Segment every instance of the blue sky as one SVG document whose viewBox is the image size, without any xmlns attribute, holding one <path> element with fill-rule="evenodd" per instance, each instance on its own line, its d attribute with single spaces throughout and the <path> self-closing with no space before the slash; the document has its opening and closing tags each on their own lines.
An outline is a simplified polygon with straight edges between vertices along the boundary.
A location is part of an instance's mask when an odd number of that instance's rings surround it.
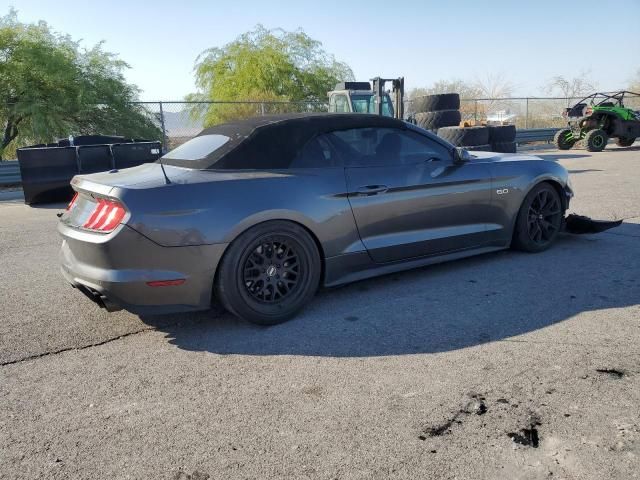
<svg viewBox="0 0 640 480">
<path fill-rule="evenodd" d="M 221 46 L 258 23 L 270 28 L 279 27 L 289 30 L 301 28 L 312 37 L 322 42 L 326 50 L 351 66 L 357 78 L 366 80 L 377 75 L 393 77 L 404 75 L 409 87 L 427 86 L 437 80 L 459 78 L 471 81 L 492 74 L 503 74 L 516 86 L 515 95 L 542 95 L 544 84 L 555 75 L 574 76 L 586 69 L 601 90 L 624 88 L 640 66 L 640 0 L 611 0 L 607 2 L 587 0 L 527 1 L 480 0 L 379 2 L 375 1 L 288 0 L 264 1 L 245 0 L 225 1 L 168 0 L 140 1 L 0 0 L 0 14 L 5 14 L 11 6 L 17 8 L 20 21 L 45 20 L 56 30 L 82 40 L 87 47 L 104 39 L 106 49 L 116 53 L 131 66 L 126 78 L 143 89 L 144 100 L 177 100 L 193 90 L 193 64 L 199 53 L 210 46 Z"/>
</svg>

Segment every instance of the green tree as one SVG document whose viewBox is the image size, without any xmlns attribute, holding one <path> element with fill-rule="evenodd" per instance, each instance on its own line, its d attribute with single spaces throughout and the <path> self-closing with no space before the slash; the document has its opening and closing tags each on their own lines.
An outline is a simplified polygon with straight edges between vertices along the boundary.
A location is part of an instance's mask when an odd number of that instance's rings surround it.
<svg viewBox="0 0 640 480">
<path fill-rule="evenodd" d="M 290 32 L 279 29 L 269 30 L 259 24 L 251 31 L 245 33 L 226 45 L 205 50 L 196 60 L 195 71 L 198 93 L 187 96 L 188 100 L 229 101 L 239 101 L 314 102 L 326 101 L 328 91 L 333 89 L 338 81 L 353 80 L 353 73 L 349 66 L 337 60 L 323 49 L 320 42 L 309 37 L 301 30 Z M 258 105 L 225 104 L 196 106 L 192 113 L 197 116 L 204 115 L 204 125 L 210 125 L 237 118 L 252 116 L 260 112 Z M 268 110 L 273 113 L 278 111 L 278 107 Z"/>
<path fill-rule="evenodd" d="M 19 146 L 35 142 L 47 142 L 57 137 L 98 133 L 157 139 L 162 135 L 154 123 L 154 119 L 140 106 L 132 103 L 138 98 L 138 89 L 125 81 L 123 74 L 128 65 L 113 54 L 103 51 L 101 43 L 88 50 L 83 49 L 67 35 L 62 35 L 52 31 L 45 22 L 26 24 L 19 22 L 15 11 L 11 10 L 8 15 L 0 18 L 0 129 L 0 157 Z"/>
</svg>

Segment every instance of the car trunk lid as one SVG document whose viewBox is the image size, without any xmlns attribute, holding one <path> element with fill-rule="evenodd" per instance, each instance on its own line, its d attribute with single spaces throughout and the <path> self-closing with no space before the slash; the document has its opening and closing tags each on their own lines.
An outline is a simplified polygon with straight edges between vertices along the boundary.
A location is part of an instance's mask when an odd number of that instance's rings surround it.
<svg viewBox="0 0 640 480">
<path fill-rule="evenodd" d="M 127 191 L 162 187 L 166 185 L 166 181 L 159 164 L 145 164 L 140 166 L 122 170 L 116 170 L 86 175 L 77 175 L 72 179 L 71 184 L 76 193 L 73 199 L 59 220 L 68 226 L 103 233 L 107 233 L 114 230 L 118 224 L 126 222 L 130 215 L 126 205 L 126 195 Z M 173 177 L 177 179 L 184 175 L 183 169 L 175 167 L 166 167 Z"/>
</svg>

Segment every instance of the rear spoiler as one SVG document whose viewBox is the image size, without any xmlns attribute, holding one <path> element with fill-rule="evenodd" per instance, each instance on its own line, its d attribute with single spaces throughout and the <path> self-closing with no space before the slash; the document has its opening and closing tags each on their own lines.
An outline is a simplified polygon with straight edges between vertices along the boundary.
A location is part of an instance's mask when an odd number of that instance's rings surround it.
<svg viewBox="0 0 640 480">
<path fill-rule="evenodd" d="M 91 194 L 98 194 L 104 196 L 111 196 L 111 192 L 117 187 L 110 185 L 103 184 L 88 180 L 81 175 L 77 175 L 72 178 L 71 183 L 72 188 L 76 191 Z"/>
</svg>

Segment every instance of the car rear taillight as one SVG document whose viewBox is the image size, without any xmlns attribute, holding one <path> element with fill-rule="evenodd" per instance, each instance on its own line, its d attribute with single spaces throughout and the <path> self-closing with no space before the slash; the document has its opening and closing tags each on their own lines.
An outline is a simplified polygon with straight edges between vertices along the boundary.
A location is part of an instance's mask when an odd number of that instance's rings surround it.
<svg viewBox="0 0 640 480">
<path fill-rule="evenodd" d="M 82 226 L 82 228 L 95 231 L 104 232 L 111 232 L 117 227 L 126 215 L 126 209 L 120 202 L 110 199 L 99 198 L 96 203 L 94 209 Z"/>
<path fill-rule="evenodd" d="M 78 196 L 78 192 L 75 192 L 75 193 L 68 205 L 67 204 L 66 211 L 70 211 L 74 206 L 76 203 Z"/>
</svg>

